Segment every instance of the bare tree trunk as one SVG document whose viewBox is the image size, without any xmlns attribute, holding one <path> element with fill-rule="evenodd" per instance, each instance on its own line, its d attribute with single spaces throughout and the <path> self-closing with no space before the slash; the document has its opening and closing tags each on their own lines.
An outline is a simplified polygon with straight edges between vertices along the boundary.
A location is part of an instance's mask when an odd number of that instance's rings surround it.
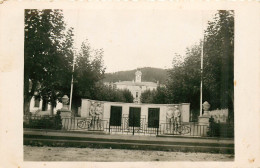
<svg viewBox="0 0 260 168">
<path fill-rule="evenodd" d="M 30 100 L 32 99 L 28 98 L 24 98 L 24 115 L 28 114 L 30 111 Z"/>
<path fill-rule="evenodd" d="M 51 104 L 50 113 L 51 116 L 55 115 L 54 114 L 54 108 L 53 104 Z"/>
<path fill-rule="evenodd" d="M 24 115 L 29 113 L 30 111 L 30 103 L 32 96 L 31 91 L 32 93 L 32 89 L 30 92 L 29 87 L 30 83 L 29 82 L 29 77 L 28 75 L 24 75 L 24 107 L 23 105 L 24 111 Z M 34 93 L 34 90 L 33 91 Z"/>
</svg>

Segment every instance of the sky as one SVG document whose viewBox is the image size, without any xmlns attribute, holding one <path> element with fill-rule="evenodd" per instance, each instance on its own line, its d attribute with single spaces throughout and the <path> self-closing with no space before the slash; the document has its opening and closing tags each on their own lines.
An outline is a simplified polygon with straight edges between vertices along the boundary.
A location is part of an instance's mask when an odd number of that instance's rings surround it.
<svg viewBox="0 0 260 168">
<path fill-rule="evenodd" d="M 106 72 L 112 72 L 128 70 L 144 67 L 167 68 L 172 67 L 172 61 L 175 54 L 176 53 L 184 55 L 187 47 L 198 44 L 202 36 L 203 29 L 206 29 L 207 21 L 212 19 L 217 11 L 179 10 L 162 10 L 150 9 L 142 10 L 138 9 L 110 10 L 100 10 L 96 9 L 91 10 L 77 9 L 63 9 L 65 21 L 69 27 L 73 27 L 75 31 L 75 44 L 78 49 L 82 43 L 86 38 L 93 49 L 99 49 L 103 48 L 104 52 L 104 63 L 106 68 Z"/>
</svg>

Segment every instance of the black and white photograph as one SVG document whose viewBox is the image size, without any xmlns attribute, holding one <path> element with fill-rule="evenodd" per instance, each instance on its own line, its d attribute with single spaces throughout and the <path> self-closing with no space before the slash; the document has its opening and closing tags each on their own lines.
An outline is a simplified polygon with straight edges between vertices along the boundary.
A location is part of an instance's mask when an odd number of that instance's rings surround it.
<svg viewBox="0 0 260 168">
<path fill-rule="evenodd" d="M 260 134 L 258 125 L 252 119 L 259 120 L 260 116 L 253 112 L 256 108 L 257 96 L 244 92 L 247 90 L 255 94 L 259 91 L 257 73 L 258 60 L 252 61 L 249 50 L 256 51 L 258 41 L 243 48 L 247 36 L 252 37 L 239 28 L 238 20 L 242 18 L 243 7 L 195 7 L 181 3 L 173 8 L 165 2 L 151 4 L 138 2 L 126 2 L 117 6 L 112 2 L 71 2 L 71 4 L 83 4 L 78 6 L 25 5 L 19 9 L 19 16 L 9 11 L 5 18 L 0 10 L 0 23 L 7 23 L 7 17 L 17 19 L 17 27 L 1 28 L 1 33 L 14 31 L 13 36 L 17 36 L 17 41 L 10 36 L 7 42 L 19 44 L 19 48 L 3 48 L 4 52 L 18 53 L 19 57 L 14 63 L 4 64 L 2 70 L 4 79 L 8 78 L 8 73 L 17 68 L 17 78 L 10 82 L 5 79 L 1 83 L 20 88 L 16 91 L 0 88 L 6 97 L 6 112 L 2 114 L 3 135 L 13 134 L 17 128 L 17 138 L 3 138 L 1 144 L 8 141 L 21 152 L 13 157 L 15 167 L 23 168 L 30 163 L 40 163 L 44 166 L 56 163 L 70 163 L 72 167 L 90 166 L 95 167 L 94 163 L 102 163 L 103 167 L 108 163 L 128 164 L 134 167 L 141 166 L 136 163 L 146 163 L 154 166 L 167 163 L 166 167 L 184 167 L 199 162 L 198 166 L 208 167 L 237 166 L 256 166 L 259 161 L 254 150 L 260 149 L 259 144 L 252 144 Z M 260 33 L 243 23 L 242 27 L 250 29 L 257 37 Z M 2 56 L 1 60 L 8 62 L 17 54 L 10 54 L 10 58 Z M 254 73 L 244 68 L 257 69 Z M 0 36 L 0 45 L 5 42 Z M 244 79 L 253 86 L 244 84 Z M 248 17 L 249 21 L 260 22 Z M 82 165 L 73 165 L 72 163 L 82 163 Z M 5 127 L 6 122 L 12 125 Z M 247 158 L 242 159 L 243 153 Z M 183 161 L 188 165 L 181 165 Z M 8 150 L 6 157 L 10 156 Z M 19 122 L 14 122 L 18 118 Z"/>
<path fill-rule="evenodd" d="M 25 9 L 24 22 L 24 147 L 24 160 L 35 161 L 127 161 L 232 161 L 234 157 L 234 11 L 230 10 L 202 11 L 195 11 L 125 10 L 105 11 L 99 14 L 98 11 L 47 9 Z"/>
</svg>

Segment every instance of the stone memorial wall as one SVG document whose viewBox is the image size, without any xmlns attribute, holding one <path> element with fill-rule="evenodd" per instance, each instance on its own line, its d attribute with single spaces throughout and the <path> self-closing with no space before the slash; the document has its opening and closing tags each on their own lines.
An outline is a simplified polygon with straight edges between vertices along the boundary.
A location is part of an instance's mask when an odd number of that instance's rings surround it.
<svg viewBox="0 0 260 168">
<path fill-rule="evenodd" d="M 95 117 L 101 119 L 108 119 L 110 118 L 111 110 L 111 106 L 122 107 L 122 116 L 128 116 L 130 112 L 130 108 L 140 108 L 141 117 L 146 117 L 144 118 L 148 119 L 148 112 L 150 108 L 155 108 L 159 109 L 159 123 L 165 123 L 169 120 L 173 120 L 174 118 L 174 111 L 178 108 L 180 112 L 180 121 L 183 122 L 189 122 L 190 120 L 190 104 L 188 103 L 176 104 L 145 104 L 129 103 L 113 102 L 99 101 L 87 99 L 82 99 L 81 112 L 81 117 L 91 118 Z"/>
</svg>

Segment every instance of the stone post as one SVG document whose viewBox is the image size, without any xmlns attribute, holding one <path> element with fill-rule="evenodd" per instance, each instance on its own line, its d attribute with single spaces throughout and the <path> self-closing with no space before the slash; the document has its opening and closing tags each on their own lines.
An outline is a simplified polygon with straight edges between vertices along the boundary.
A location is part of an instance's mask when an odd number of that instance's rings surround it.
<svg viewBox="0 0 260 168">
<path fill-rule="evenodd" d="M 203 104 L 203 108 L 204 112 L 202 116 L 199 116 L 199 125 L 209 125 L 209 117 L 210 119 L 209 111 L 210 105 L 206 100 Z"/>
<path fill-rule="evenodd" d="M 63 107 L 59 110 L 61 113 L 61 118 L 72 117 L 72 113 L 70 109 L 69 111 L 69 104 L 68 106 L 69 99 L 67 95 L 65 95 L 62 97 L 62 101 Z"/>
</svg>

